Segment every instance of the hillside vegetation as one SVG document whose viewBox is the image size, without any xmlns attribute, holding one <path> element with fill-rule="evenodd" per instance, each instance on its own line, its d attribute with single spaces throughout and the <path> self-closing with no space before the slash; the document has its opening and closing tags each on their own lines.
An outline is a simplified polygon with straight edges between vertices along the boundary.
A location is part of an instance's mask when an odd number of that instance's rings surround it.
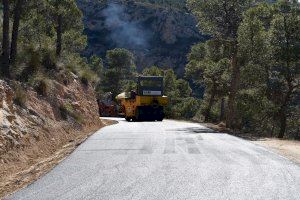
<svg viewBox="0 0 300 200">
<path fill-rule="evenodd" d="M 33 180 L 44 174 L 69 153 L 84 139 L 93 131 L 97 130 L 104 125 L 99 118 L 98 107 L 93 84 L 99 79 L 95 74 L 96 69 L 91 68 L 87 59 L 80 56 L 80 52 L 86 47 L 86 37 L 83 33 L 82 13 L 77 7 L 76 1 L 70 0 L 17 0 L 13 1 L 3 0 L 1 4 L 1 27 L 0 46 L 1 50 L 0 65 L 0 199 L 17 188 L 24 187 Z"/>
<path fill-rule="evenodd" d="M 277 136 L 281 138 L 286 136 L 299 138 L 300 117 L 300 90 L 300 3 L 296 1 L 279 1 L 273 4 L 241 0 L 224 1 L 214 0 L 209 1 L 199 0 L 189 0 L 187 4 L 197 18 L 199 29 L 213 37 L 206 42 L 193 46 L 189 58 L 189 63 L 186 67 L 186 76 L 193 80 L 195 84 L 206 86 L 205 98 L 202 107 L 203 120 L 216 122 L 225 121 L 228 128 L 246 132 L 254 132 L 260 135 Z"/>
<path fill-rule="evenodd" d="M 171 67 L 180 77 L 184 77 L 184 68 L 187 61 L 186 54 L 190 51 L 190 46 L 206 39 L 199 31 L 196 27 L 196 20 L 191 14 L 185 10 L 179 9 L 170 9 L 161 3 L 148 3 L 137 1 L 105 1 L 101 2 L 97 1 L 89 1 L 79 0 L 78 5 L 84 14 L 84 18 L 85 32 L 88 38 L 88 45 L 83 54 L 88 57 L 94 55 L 104 57 L 107 50 L 118 48 L 124 48 L 132 51 L 135 55 L 135 60 L 138 72 L 142 72 L 144 68 L 150 67 L 156 65 L 167 69 Z"/>
<path fill-rule="evenodd" d="M 295 1 L 288 2 L 282 1 L 270 4 L 263 1 L 207 1 L 189 0 L 188 6 L 197 19 L 199 31 L 211 36 L 205 40 L 192 46 L 190 52 L 187 56 L 189 61 L 185 68 L 185 76 L 177 76 L 172 63 L 165 65 L 156 62 L 142 70 L 138 66 L 128 63 L 137 63 L 134 57 L 140 59 L 140 54 L 134 51 L 127 53 L 126 59 L 131 58 L 133 62 L 122 63 L 111 65 L 112 54 L 120 54 L 123 50 L 108 51 L 104 60 L 109 66 L 104 68 L 103 82 L 98 87 L 99 91 L 106 92 L 113 91 L 114 95 L 122 91 L 134 89 L 134 76 L 140 74 L 165 76 L 166 93 L 170 98 L 170 104 L 166 109 L 168 118 L 195 119 L 200 121 L 218 123 L 223 122 L 231 130 L 236 132 L 253 133 L 259 136 L 276 136 L 280 138 L 288 137 L 299 138 L 299 98 L 300 28 L 299 3 Z M 136 18 L 135 12 L 124 12 L 125 16 L 130 15 L 129 19 Z M 116 72 L 120 71 L 117 66 L 123 69 L 122 73 L 129 76 L 120 76 Z M 205 95 L 201 98 L 202 88 L 205 88 Z M 160 52 L 160 56 L 167 57 Z M 176 42 L 173 47 L 178 47 Z M 119 38 L 123 37 L 118 33 Z"/>
<path fill-rule="evenodd" d="M 148 3 L 159 6 L 167 8 L 175 8 L 181 10 L 187 10 L 186 4 L 186 0 L 135 0 L 138 2 Z"/>
</svg>

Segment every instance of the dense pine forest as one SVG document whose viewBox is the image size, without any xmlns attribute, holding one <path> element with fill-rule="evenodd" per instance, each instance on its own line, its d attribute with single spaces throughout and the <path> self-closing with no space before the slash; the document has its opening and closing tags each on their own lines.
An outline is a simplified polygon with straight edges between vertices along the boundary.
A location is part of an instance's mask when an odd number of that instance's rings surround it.
<svg viewBox="0 0 300 200">
<path fill-rule="evenodd" d="M 279 1 L 275 3 L 256 3 L 252 1 L 203 1 L 189 0 L 187 4 L 199 21 L 198 25 L 201 30 L 212 36 L 211 40 L 193 47 L 189 58 L 190 62 L 186 69 L 186 74 L 199 84 L 206 84 L 206 89 L 203 111 L 206 120 L 219 121 L 218 117 L 223 118 L 222 109 L 224 101 L 226 112 L 225 117 L 226 125 L 231 128 L 241 129 L 245 131 L 253 131 L 283 138 L 287 134 L 291 136 L 299 137 L 299 107 L 300 39 L 300 6 L 298 1 Z"/>
<path fill-rule="evenodd" d="M 164 9 L 177 9 L 192 13 L 196 19 L 199 32 L 206 36 L 205 40 L 191 46 L 189 55 L 183 55 L 188 61 L 181 75 L 173 70 L 174 66 L 156 66 L 141 68 L 135 64 L 140 55 L 121 46 L 115 49 L 108 50 L 104 55 L 92 55 L 83 53 L 87 48 L 89 37 L 83 22 L 84 14 L 79 8 L 75 0 L 3 0 L 1 6 L 1 79 L 9 80 L 16 91 L 15 101 L 21 106 L 26 100 L 26 94 L 25 85 L 35 88 L 40 95 L 47 95 L 49 80 L 57 78 L 57 74 L 62 72 L 68 76 L 74 74 L 79 77 L 83 84 L 91 84 L 95 89 L 99 98 L 108 91 L 116 95 L 124 90 L 129 91 L 135 88 L 135 77 L 140 74 L 149 75 L 160 75 L 165 77 L 165 94 L 170 97 L 170 104 L 166 109 L 167 116 L 170 118 L 195 120 L 216 123 L 224 122 L 230 130 L 268 136 L 299 138 L 300 116 L 300 93 L 299 89 L 300 73 L 300 4 L 296 0 L 271 2 L 248 0 L 214 0 L 206 1 L 202 0 L 174 1 L 139 0 L 138 2 L 156 5 Z M 110 1 L 103 1 L 104 6 Z M 177 49 L 175 44 L 172 48 Z"/>
<path fill-rule="evenodd" d="M 186 0 L 137 0 L 140 2 L 151 3 L 151 4 L 160 6 L 169 8 L 173 8 L 181 10 L 183 10 L 187 9 L 186 4 Z"/>
<path fill-rule="evenodd" d="M 55 78 L 57 72 L 61 70 L 68 72 L 73 72 L 79 75 L 83 80 L 87 78 L 92 78 L 92 73 L 87 64 L 86 60 L 80 56 L 80 52 L 86 47 L 86 36 L 82 34 L 83 30 L 82 13 L 78 8 L 76 2 L 67 0 L 63 1 L 36 1 L 19 0 L 15 1 L 2 1 L 2 30 L 1 45 L 2 49 L 1 66 L 2 77 L 6 79 L 10 79 L 27 83 L 36 88 L 47 89 L 47 79 L 51 78 Z"/>
</svg>

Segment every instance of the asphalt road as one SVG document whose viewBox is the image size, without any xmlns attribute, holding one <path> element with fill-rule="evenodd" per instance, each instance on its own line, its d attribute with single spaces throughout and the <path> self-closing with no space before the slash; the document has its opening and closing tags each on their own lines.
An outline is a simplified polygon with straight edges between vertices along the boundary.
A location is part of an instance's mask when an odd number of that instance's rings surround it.
<svg viewBox="0 0 300 200">
<path fill-rule="evenodd" d="M 225 134 L 213 133 L 213 131 L 195 123 L 179 122 L 174 121 L 130 123 L 121 119 L 119 124 L 104 128 L 92 136 L 71 155 L 49 173 L 33 184 L 9 197 L 8 199 L 26 199 L 30 200 L 57 199 L 61 200 L 66 199 L 73 200 L 78 199 L 121 200 L 125 199 L 146 200 L 221 200 L 249 200 L 289 200 L 300 200 L 300 167 L 286 159 L 264 148 L 241 139 Z"/>
</svg>

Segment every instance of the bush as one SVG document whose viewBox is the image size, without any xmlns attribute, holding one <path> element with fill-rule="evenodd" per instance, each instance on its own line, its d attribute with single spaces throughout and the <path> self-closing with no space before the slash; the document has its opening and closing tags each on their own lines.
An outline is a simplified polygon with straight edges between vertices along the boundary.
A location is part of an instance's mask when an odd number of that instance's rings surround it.
<svg viewBox="0 0 300 200">
<path fill-rule="evenodd" d="M 239 96 L 237 102 L 237 106 L 238 110 L 237 114 L 239 119 L 238 121 L 240 125 L 243 132 L 250 132 L 257 133 L 268 136 L 273 136 L 274 133 L 278 131 L 276 126 L 273 125 L 277 122 L 275 121 L 273 116 L 276 116 L 277 109 L 268 98 L 266 98 L 260 91 L 253 89 L 244 90 L 239 91 Z"/>
<path fill-rule="evenodd" d="M 82 83 L 86 86 L 90 85 L 89 84 L 89 83 L 93 83 L 97 82 L 97 78 L 96 76 L 91 70 L 87 69 L 84 69 L 80 71 L 80 79 Z"/>
<path fill-rule="evenodd" d="M 69 119 L 67 118 L 69 117 L 73 118 L 77 123 L 82 123 L 83 121 L 83 119 L 81 115 L 74 110 L 73 106 L 69 103 L 64 103 L 66 104 L 61 105 L 59 108 L 60 113 L 62 118 L 65 120 Z"/>
<path fill-rule="evenodd" d="M 88 68 L 86 61 L 79 55 L 81 54 L 65 54 L 61 59 L 63 63 L 63 64 L 68 71 L 72 72 L 77 75 L 79 75 L 82 69 Z"/>
<path fill-rule="evenodd" d="M 42 65 L 48 70 L 53 70 L 57 69 L 57 64 L 56 66 L 57 60 L 56 54 L 52 51 L 48 50 L 46 50 L 43 56 L 42 61 Z"/>
<path fill-rule="evenodd" d="M 14 63 L 16 64 L 11 65 L 10 69 L 11 75 L 12 78 L 16 80 L 24 80 L 23 73 L 24 69 L 28 67 L 24 64 Z"/>
<path fill-rule="evenodd" d="M 26 51 L 28 52 L 24 55 L 28 55 L 29 59 L 27 65 L 22 72 L 21 80 L 22 79 L 24 81 L 28 81 L 29 77 L 39 72 L 40 71 L 41 61 L 41 57 L 40 53 L 36 50 L 32 48 L 30 48 Z"/>
<path fill-rule="evenodd" d="M 174 109 L 175 115 L 177 118 L 184 119 L 191 119 L 196 115 L 198 108 L 199 110 L 200 105 L 200 101 L 192 97 L 187 97 L 189 98 L 184 98 L 180 100 L 180 103 L 176 104 L 173 109 Z"/>
<path fill-rule="evenodd" d="M 89 82 L 91 79 L 91 75 L 90 74 L 85 72 L 86 73 L 81 74 L 81 75 L 80 79 L 82 83 L 86 86 L 88 86 Z"/>
<path fill-rule="evenodd" d="M 46 80 L 40 80 L 37 84 L 35 88 L 36 92 L 40 95 L 45 96 L 47 96 L 49 88 L 48 84 Z"/>
<path fill-rule="evenodd" d="M 14 103 L 22 107 L 25 107 L 27 99 L 27 95 L 26 93 L 20 84 L 15 83 L 14 82 L 12 86 L 15 92 L 15 95 L 13 101 L 14 99 Z"/>
<path fill-rule="evenodd" d="M 73 108 L 71 104 L 67 103 L 68 104 L 64 104 L 59 107 L 60 112 L 61 116 L 64 120 L 67 120 L 70 113 L 73 113 Z"/>
<path fill-rule="evenodd" d="M 28 73 L 31 74 L 38 72 L 40 68 L 41 64 L 41 58 L 39 52 L 33 51 L 32 50 L 30 57 L 31 55 L 28 65 Z"/>
<path fill-rule="evenodd" d="M 199 108 L 199 114 L 198 112 L 197 117 L 203 119 L 202 121 L 203 121 L 209 122 L 216 123 L 220 121 L 221 109 L 221 100 L 216 98 L 211 109 L 209 113 L 209 117 L 206 119 L 205 120 L 205 116 L 207 113 L 208 107 L 209 105 L 208 100 L 206 97 L 201 103 L 200 107 Z M 200 116 L 201 115 L 203 116 Z"/>
<path fill-rule="evenodd" d="M 39 95 L 43 96 L 47 96 L 49 92 L 49 87 L 50 83 L 49 79 L 42 74 L 36 74 L 29 78 L 28 82 L 31 87 L 33 87 L 38 94 Z"/>
</svg>

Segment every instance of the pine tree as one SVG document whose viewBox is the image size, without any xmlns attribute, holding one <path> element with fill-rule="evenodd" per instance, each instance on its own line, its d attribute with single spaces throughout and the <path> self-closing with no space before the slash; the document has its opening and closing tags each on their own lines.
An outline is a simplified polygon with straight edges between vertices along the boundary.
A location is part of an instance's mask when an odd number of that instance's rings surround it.
<svg viewBox="0 0 300 200">
<path fill-rule="evenodd" d="M 240 84 L 240 67 L 238 57 L 238 29 L 241 22 L 243 18 L 243 13 L 252 6 L 253 0 L 212 0 L 208 1 L 204 0 L 188 0 L 188 5 L 198 20 L 198 25 L 200 30 L 210 35 L 215 39 L 217 39 L 224 43 L 230 50 L 231 70 L 231 80 L 229 96 L 227 118 L 226 122 L 228 127 L 233 128 L 236 126 L 236 99 Z"/>
</svg>

